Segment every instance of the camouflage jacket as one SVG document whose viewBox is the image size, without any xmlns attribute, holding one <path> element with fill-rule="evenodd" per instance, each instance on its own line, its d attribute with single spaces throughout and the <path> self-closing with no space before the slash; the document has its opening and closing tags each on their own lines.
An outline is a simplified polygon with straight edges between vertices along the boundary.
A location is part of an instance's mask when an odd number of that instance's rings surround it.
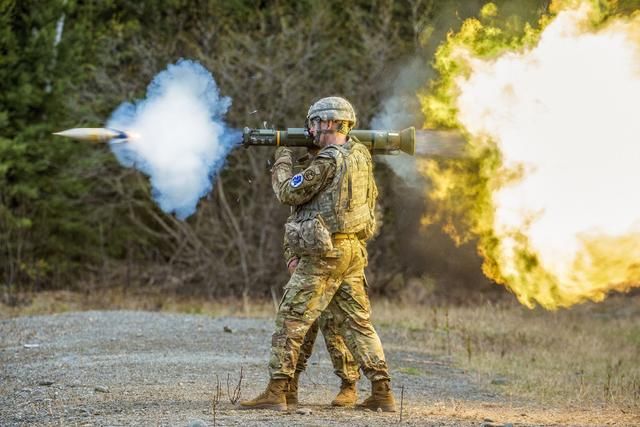
<svg viewBox="0 0 640 427">
<path fill-rule="evenodd" d="M 294 206 L 305 202 L 312 198 L 315 193 L 328 185 L 334 177 L 336 169 L 335 163 L 328 159 L 317 159 L 313 169 L 313 177 L 318 179 L 310 179 L 306 184 L 295 189 L 290 188 L 290 181 L 291 177 L 298 173 L 304 173 L 305 169 L 309 168 L 316 157 L 310 154 L 306 155 L 294 162 L 291 150 L 281 147 L 276 152 L 276 162 L 273 167 L 272 172 L 272 186 L 278 200 L 284 203 L 292 205 L 292 214 L 287 220 L 287 222 L 294 220 L 295 216 L 293 212 Z M 283 240 L 283 253 L 286 265 L 294 258 L 300 258 L 291 248 L 285 236 Z M 307 176 L 312 175 L 308 171 Z"/>
<path fill-rule="evenodd" d="M 305 205 L 333 182 L 337 169 L 337 165 L 335 159 L 325 156 L 306 156 L 294 165 L 292 154 L 289 149 L 282 147 L 276 151 L 276 161 L 272 170 L 272 183 L 273 189 L 279 201 L 292 206 L 292 214 L 287 221 L 294 221 L 296 216 L 295 211 L 297 206 Z M 285 236 L 283 244 L 285 261 L 289 263 L 291 259 L 297 256 L 289 245 Z M 377 190 L 373 181 L 373 198 L 377 197 Z M 358 141 L 348 141 L 349 145 Z"/>
</svg>

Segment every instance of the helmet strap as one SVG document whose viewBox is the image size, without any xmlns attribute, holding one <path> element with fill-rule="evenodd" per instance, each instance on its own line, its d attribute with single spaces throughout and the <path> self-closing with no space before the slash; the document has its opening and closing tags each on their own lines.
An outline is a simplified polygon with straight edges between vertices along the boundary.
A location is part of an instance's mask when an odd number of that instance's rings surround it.
<svg viewBox="0 0 640 427">
<path fill-rule="evenodd" d="M 351 129 L 351 125 L 346 121 L 341 121 L 336 132 L 344 135 L 348 135 Z"/>
</svg>

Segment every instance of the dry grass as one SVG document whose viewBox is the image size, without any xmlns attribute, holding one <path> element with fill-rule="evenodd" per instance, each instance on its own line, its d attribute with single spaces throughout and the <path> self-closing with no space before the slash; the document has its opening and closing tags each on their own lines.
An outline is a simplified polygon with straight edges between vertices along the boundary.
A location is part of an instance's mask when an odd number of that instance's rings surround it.
<svg viewBox="0 0 640 427">
<path fill-rule="evenodd" d="M 615 295 L 598 304 L 585 304 L 573 308 L 551 312 L 540 309 L 530 310 L 516 303 L 486 304 L 469 306 L 414 306 L 374 300 L 374 323 L 386 333 L 392 332 L 404 348 L 435 356 L 449 358 L 459 367 L 504 397 L 507 403 L 498 405 L 479 402 L 445 402 L 420 409 L 425 415 L 476 419 L 480 416 L 494 419 L 507 416 L 511 421 L 541 424 L 555 423 L 632 425 L 640 422 L 640 297 Z M 14 308 L 0 304 L 0 318 L 24 315 L 47 314 L 56 312 L 107 309 L 155 310 L 225 316 L 273 317 L 274 301 L 259 302 L 238 300 L 212 301 L 163 295 L 109 290 L 87 294 L 64 292 L 50 292 L 23 297 L 28 303 Z"/>
<path fill-rule="evenodd" d="M 31 315 L 39 315 L 75 311 L 100 310 L 139 310 L 197 314 L 202 314 L 214 316 L 257 317 L 272 317 L 275 311 L 273 301 L 256 301 L 236 299 L 207 300 L 200 298 L 179 296 L 152 291 L 127 291 L 123 289 L 105 289 L 84 293 L 65 291 L 55 291 L 16 295 L 19 304 L 9 306 L 0 302 L 0 318 L 4 318 Z"/>
<path fill-rule="evenodd" d="M 455 363 L 515 402 L 527 400 L 540 405 L 569 408 L 598 408 L 640 413 L 640 296 L 614 296 L 598 304 L 589 303 L 569 309 L 551 312 L 540 309 L 530 310 L 516 303 L 486 304 L 478 306 L 454 307 L 404 307 L 383 302 L 374 307 L 374 323 L 398 328 L 398 333 L 407 334 L 406 342 L 430 354 L 452 357 Z"/>
</svg>

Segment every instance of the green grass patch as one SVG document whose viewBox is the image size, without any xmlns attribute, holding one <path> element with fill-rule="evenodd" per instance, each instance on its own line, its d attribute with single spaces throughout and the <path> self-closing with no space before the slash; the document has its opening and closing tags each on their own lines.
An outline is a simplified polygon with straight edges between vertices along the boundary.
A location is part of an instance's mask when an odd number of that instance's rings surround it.
<svg viewBox="0 0 640 427">
<path fill-rule="evenodd" d="M 417 368 L 413 367 L 400 367 L 400 368 L 396 370 L 407 375 L 418 376 L 423 375 L 423 371 Z"/>
</svg>

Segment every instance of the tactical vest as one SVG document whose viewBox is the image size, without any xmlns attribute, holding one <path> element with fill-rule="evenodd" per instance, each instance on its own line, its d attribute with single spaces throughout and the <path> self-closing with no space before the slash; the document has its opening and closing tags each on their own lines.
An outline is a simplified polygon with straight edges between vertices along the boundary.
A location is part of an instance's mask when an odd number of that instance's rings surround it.
<svg viewBox="0 0 640 427">
<path fill-rule="evenodd" d="M 375 217 L 375 203 L 377 195 L 377 190 L 373 176 L 373 166 L 371 156 L 366 147 L 355 140 L 343 145 L 331 145 L 323 148 L 317 157 L 332 158 L 336 163 L 336 173 L 328 186 L 307 203 L 296 208 L 296 219 L 300 222 L 320 216 L 330 233 L 357 233 L 359 238 L 368 239 L 374 234 L 376 222 Z"/>
</svg>

